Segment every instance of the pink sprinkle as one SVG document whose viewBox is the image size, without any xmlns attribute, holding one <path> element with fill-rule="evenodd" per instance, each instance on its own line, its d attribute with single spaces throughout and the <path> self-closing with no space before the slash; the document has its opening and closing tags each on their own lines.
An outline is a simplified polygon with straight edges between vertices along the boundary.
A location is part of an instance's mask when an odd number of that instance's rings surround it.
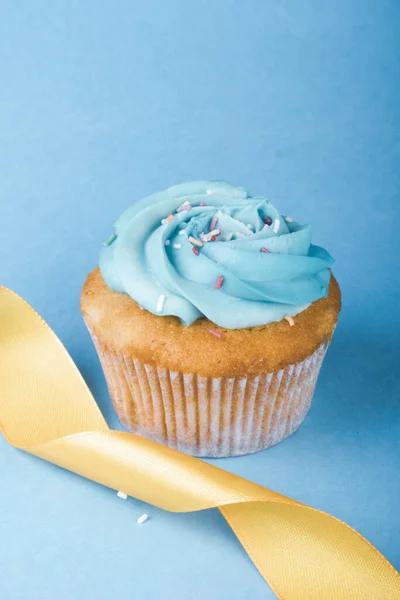
<svg viewBox="0 0 400 600">
<path fill-rule="evenodd" d="M 264 253 L 268 253 L 270 252 L 267 248 L 263 247 L 262 247 L 260 251 Z"/>
<path fill-rule="evenodd" d="M 143 305 L 139 304 L 139 306 L 140 310 L 144 310 L 144 309 Z"/>
<path fill-rule="evenodd" d="M 218 236 L 214 235 L 211 237 L 211 241 L 216 241 L 217 237 Z"/>
<path fill-rule="evenodd" d="M 219 276 L 216 281 L 215 287 L 216 289 L 220 289 L 224 281 L 224 277 L 223 276 Z"/>
<path fill-rule="evenodd" d="M 201 203 L 200 201 L 200 206 L 204 207 L 205 205 L 206 207 L 206 204 L 203 200 Z"/>
<path fill-rule="evenodd" d="M 209 329 L 209 333 L 216 337 L 220 339 L 221 337 L 222 339 L 222 334 L 219 332 L 215 330 L 211 329 Z"/>
<path fill-rule="evenodd" d="M 209 231 L 213 231 L 215 228 L 218 222 L 218 218 L 214 216 L 211 221 L 209 225 Z"/>
<path fill-rule="evenodd" d="M 192 250 L 195 255 L 199 255 L 199 249 L 195 246 L 193 246 Z"/>
</svg>

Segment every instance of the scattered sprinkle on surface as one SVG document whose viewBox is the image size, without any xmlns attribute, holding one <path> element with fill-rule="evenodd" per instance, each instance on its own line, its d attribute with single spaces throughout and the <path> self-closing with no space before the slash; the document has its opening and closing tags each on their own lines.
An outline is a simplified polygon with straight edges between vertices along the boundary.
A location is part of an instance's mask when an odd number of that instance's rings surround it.
<svg viewBox="0 0 400 600">
<path fill-rule="evenodd" d="M 263 253 L 268 253 L 270 252 L 267 248 L 263 247 L 262 247 L 260 251 Z"/>
<path fill-rule="evenodd" d="M 156 309 L 158 313 L 161 313 L 163 309 L 165 300 L 165 295 L 160 295 L 157 302 L 157 306 Z"/>
<path fill-rule="evenodd" d="M 222 333 L 219 332 L 213 329 L 209 329 L 209 333 L 214 336 L 220 339 L 222 338 Z"/>
<path fill-rule="evenodd" d="M 293 318 L 290 316 L 288 315 L 283 318 L 288 321 L 288 322 L 291 327 L 295 325 Z"/>
<path fill-rule="evenodd" d="M 196 256 L 199 255 L 199 249 L 195 246 L 193 246 L 192 249 L 193 252 Z"/>
<path fill-rule="evenodd" d="M 212 195 L 212 190 L 208 189 L 206 193 L 208 194 L 206 195 Z"/>
<path fill-rule="evenodd" d="M 117 496 L 122 499 L 125 500 L 128 498 L 127 494 L 121 491 L 118 491 Z"/>
<path fill-rule="evenodd" d="M 203 200 L 201 203 L 200 201 L 200 206 L 202 207 L 206 206 L 206 204 Z"/>
<path fill-rule="evenodd" d="M 185 235 L 186 231 L 185 229 L 182 229 L 179 231 L 179 235 Z"/>
<path fill-rule="evenodd" d="M 224 281 L 224 275 L 223 277 L 222 275 L 218 277 L 216 281 L 215 286 L 216 289 L 220 289 Z"/>
<path fill-rule="evenodd" d="M 147 521 L 149 517 L 148 514 L 144 513 L 144 514 L 140 516 L 137 520 L 138 525 L 139 524 L 142 524 Z"/>
<path fill-rule="evenodd" d="M 144 310 L 144 306 L 140 304 L 139 305 L 140 310 Z"/>
<path fill-rule="evenodd" d="M 285 221 L 288 223 L 292 223 L 293 221 L 293 219 L 291 217 L 287 216 L 286 218 L 285 216 Z"/>
<path fill-rule="evenodd" d="M 203 242 L 191 236 L 189 236 L 188 241 L 193 244 L 197 246 L 201 247 L 203 246 Z"/>
<path fill-rule="evenodd" d="M 276 233 L 279 231 L 280 225 L 280 221 L 281 220 L 277 219 L 274 221 L 273 232 Z"/>
<path fill-rule="evenodd" d="M 104 246 L 108 247 L 109 246 L 114 242 L 117 237 L 118 236 L 114 233 L 104 242 Z"/>
<path fill-rule="evenodd" d="M 166 219 L 166 222 L 171 222 L 173 220 L 174 216 L 171 214 L 170 214 L 166 217 L 165 221 Z"/>
<path fill-rule="evenodd" d="M 272 224 L 272 220 L 271 217 L 267 216 L 265 218 L 264 216 L 264 220 L 263 218 L 265 224 L 269 226 Z"/>
<path fill-rule="evenodd" d="M 173 246 L 173 248 L 178 249 L 180 249 L 182 246 L 182 244 L 178 243 L 174 243 Z"/>
</svg>

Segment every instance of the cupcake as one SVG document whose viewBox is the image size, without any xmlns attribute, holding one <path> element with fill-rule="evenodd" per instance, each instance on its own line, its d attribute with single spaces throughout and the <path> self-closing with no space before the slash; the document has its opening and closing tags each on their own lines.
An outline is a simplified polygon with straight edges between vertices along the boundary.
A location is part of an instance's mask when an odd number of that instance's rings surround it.
<svg viewBox="0 0 400 600">
<path fill-rule="evenodd" d="M 99 266 L 86 278 L 81 297 L 81 309 L 101 362 L 115 409 L 123 425 L 130 431 L 196 456 L 222 457 L 246 454 L 274 445 L 295 431 L 303 421 L 309 409 L 320 368 L 335 327 L 340 309 L 340 289 L 330 270 L 333 259 L 327 251 L 311 243 L 311 228 L 282 215 L 266 198 L 249 195 L 244 189 L 224 182 L 200 181 L 175 186 L 134 203 L 116 222 L 114 232 L 102 248 Z"/>
</svg>

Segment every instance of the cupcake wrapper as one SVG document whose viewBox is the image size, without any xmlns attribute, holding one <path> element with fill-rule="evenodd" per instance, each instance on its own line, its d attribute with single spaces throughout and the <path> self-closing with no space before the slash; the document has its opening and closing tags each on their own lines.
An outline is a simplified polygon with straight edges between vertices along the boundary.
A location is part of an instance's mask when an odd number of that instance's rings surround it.
<svg viewBox="0 0 400 600">
<path fill-rule="evenodd" d="M 275 372 L 240 378 L 215 378 L 183 373 L 145 364 L 133 357 L 127 357 L 106 346 L 89 328 L 101 362 L 115 409 L 123 425 L 130 431 L 194 456 L 213 457 L 225 457 L 252 453 L 274 445 L 297 430 L 308 412 L 321 365 L 327 349 L 327 344 L 323 344 L 310 356 L 303 361 Z"/>
</svg>

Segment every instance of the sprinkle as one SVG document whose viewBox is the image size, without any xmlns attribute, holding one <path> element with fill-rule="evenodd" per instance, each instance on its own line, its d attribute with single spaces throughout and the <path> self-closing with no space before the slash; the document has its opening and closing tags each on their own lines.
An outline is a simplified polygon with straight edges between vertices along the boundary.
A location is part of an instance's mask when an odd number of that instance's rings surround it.
<svg viewBox="0 0 400 600">
<path fill-rule="evenodd" d="M 216 337 L 220 339 L 222 338 L 222 334 L 219 332 L 213 329 L 209 329 L 209 333 Z"/>
<path fill-rule="evenodd" d="M 192 208 L 189 201 L 187 199 L 182 205 L 178 207 L 177 212 L 180 212 L 184 210 L 190 210 Z"/>
<path fill-rule="evenodd" d="M 209 231 L 210 231 L 214 230 L 218 222 L 218 218 L 215 216 L 214 216 L 209 224 Z"/>
<path fill-rule="evenodd" d="M 293 219 L 292 218 L 287 216 L 286 218 L 285 216 L 285 221 L 288 223 L 292 223 L 293 221 Z"/>
<path fill-rule="evenodd" d="M 180 234 L 178 235 L 185 235 L 186 231 L 185 229 L 181 229 L 178 233 Z"/>
<path fill-rule="evenodd" d="M 216 289 L 220 289 L 224 281 L 224 275 L 223 277 L 222 275 L 218 277 L 216 281 L 215 286 Z"/>
<path fill-rule="evenodd" d="M 189 236 L 188 241 L 193 244 L 197 246 L 202 247 L 203 245 L 202 241 L 199 240 L 191 236 Z"/>
<path fill-rule="evenodd" d="M 206 193 L 208 194 L 206 195 L 212 195 L 212 190 L 210 189 L 208 189 Z"/>
<path fill-rule="evenodd" d="M 221 230 L 217 228 L 218 229 L 215 229 L 206 234 L 202 233 L 201 235 L 200 233 L 200 237 L 203 242 L 208 242 L 212 240 L 212 238 L 218 236 L 221 232 Z"/>
<path fill-rule="evenodd" d="M 125 500 L 128 498 L 127 494 L 121 491 L 118 491 L 117 496 L 122 499 Z"/>
<path fill-rule="evenodd" d="M 280 221 L 281 220 L 277 219 L 274 221 L 273 232 L 276 233 L 277 233 L 280 227 Z"/>
<path fill-rule="evenodd" d="M 293 318 L 290 316 L 288 315 L 283 318 L 288 321 L 288 322 L 291 327 L 295 325 Z"/>
<path fill-rule="evenodd" d="M 195 246 L 193 246 L 192 249 L 193 252 L 196 256 L 199 255 L 199 249 Z"/>
<path fill-rule="evenodd" d="M 206 204 L 203 200 L 201 203 L 200 201 L 200 206 L 202 207 L 206 206 Z"/>
<path fill-rule="evenodd" d="M 157 305 L 156 309 L 158 313 L 160 313 L 162 312 L 165 300 L 165 295 L 160 295 L 158 299 Z"/>
<path fill-rule="evenodd" d="M 104 246 L 108 247 L 109 246 L 114 242 L 117 237 L 118 236 L 114 233 L 104 242 Z"/>
<path fill-rule="evenodd" d="M 138 525 L 139 524 L 142 524 L 147 521 L 149 517 L 148 514 L 144 513 L 144 514 L 140 516 L 137 520 Z"/>
<path fill-rule="evenodd" d="M 217 237 L 217 235 L 216 237 L 215 235 L 211 237 L 211 241 L 214 241 L 212 242 L 216 241 Z"/>
<path fill-rule="evenodd" d="M 170 245 L 170 241 L 168 238 L 165 242 L 165 246 L 169 246 Z"/>
<path fill-rule="evenodd" d="M 140 304 L 139 305 L 140 310 L 144 310 L 144 306 Z"/>
<path fill-rule="evenodd" d="M 260 251 L 264 253 L 268 253 L 270 252 L 267 248 L 263 247 L 262 247 Z"/>
<path fill-rule="evenodd" d="M 163 225 L 168 223 L 172 221 L 174 217 L 172 214 L 169 214 L 166 218 L 162 219 L 161 223 L 163 224 Z"/>
<path fill-rule="evenodd" d="M 173 248 L 178 249 L 180 249 L 182 246 L 182 244 L 176 243 L 174 243 L 173 246 Z"/>
<path fill-rule="evenodd" d="M 272 224 L 272 220 L 271 217 L 267 216 L 263 218 L 265 224 L 269 226 Z"/>
</svg>

